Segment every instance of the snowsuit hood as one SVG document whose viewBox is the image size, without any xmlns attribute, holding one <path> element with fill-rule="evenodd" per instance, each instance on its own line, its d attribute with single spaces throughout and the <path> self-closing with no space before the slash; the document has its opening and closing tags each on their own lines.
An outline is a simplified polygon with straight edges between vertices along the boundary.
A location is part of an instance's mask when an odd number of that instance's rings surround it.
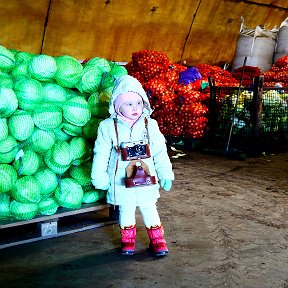
<svg viewBox="0 0 288 288">
<path fill-rule="evenodd" d="M 124 75 L 117 79 L 111 95 L 109 106 L 109 111 L 110 115 L 112 115 L 117 114 L 114 107 L 114 102 L 117 97 L 122 94 L 129 92 L 134 92 L 138 94 L 142 97 L 144 105 L 143 104 L 144 110 L 144 114 L 149 115 L 151 115 L 152 111 L 147 95 L 140 82 L 135 78 L 129 75 Z"/>
</svg>

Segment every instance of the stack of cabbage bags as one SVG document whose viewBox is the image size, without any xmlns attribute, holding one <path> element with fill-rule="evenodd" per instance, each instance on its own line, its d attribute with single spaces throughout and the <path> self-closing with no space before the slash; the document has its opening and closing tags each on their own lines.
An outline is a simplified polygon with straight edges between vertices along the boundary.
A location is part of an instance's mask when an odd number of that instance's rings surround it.
<svg viewBox="0 0 288 288">
<path fill-rule="evenodd" d="M 124 67 L 103 58 L 96 57 L 81 63 L 73 57 L 66 55 L 55 57 L 42 54 L 37 55 L 21 51 L 12 51 L 0 45 L 0 219 L 14 219 L 25 220 L 33 218 L 38 215 L 53 215 L 59 207 L 77 209 L 81 207 L 82 203 L 93 203 L 105 197 L 104 193 L 92 187 L 90 175 L 93 154 L 92 152 L 99 122 L 108 116 L 108 105 L 114 84 L 115 79 L 128 73 Z"/>
</svg>

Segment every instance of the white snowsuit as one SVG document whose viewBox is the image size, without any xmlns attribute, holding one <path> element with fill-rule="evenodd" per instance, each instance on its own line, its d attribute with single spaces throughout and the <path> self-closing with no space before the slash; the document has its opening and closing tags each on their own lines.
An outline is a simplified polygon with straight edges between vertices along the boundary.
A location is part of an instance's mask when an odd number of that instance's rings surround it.
<svg viewBox="0 0 288 288">
<path fill-rule="evenodd" d="M 99 126 L 94 148 L 94 154 L 91 174 L 92 182 L 96 189 L 105 189 L 109 185 L 107 193 L 107 202 L 114 205 L 123 205 L 140 206 L 146 203 L 155 203 L 160 196 L 159 191 L 159 184 L 132 188 L 125 188 L 126 167 L 129 165 L 130 161 L 123 161 L 121 156 L 117 152 L 117 138 L 114 123 L 115 118 L 117 123 L 119 144 L 122 142 L 127 142 L 145 140 L 149 137 L 150 145 L 151 157 L 146 159 L 142 159 L 148 166 L 150 171 L 150 175 L 155 176 L 159 180 L 163 179 L 174 180 L 174 174 L 172 170 L 172 165 L 168 155 L 164 136 L 160 131 L 156 120 L 150 118 L 151 110 L 148 98 L 139 81 L 128 75 L 124 75 L 116 83 L 111 98 L 109 108 L 110 117 L 102 121 Z M 114 108 L 114 101 L 119 95 L 127 92 L 136 92 L 142 97 L 144 104 L 143 115 L 131 126 L 119 117 Z M 148 130 L 145 126 L 145 117 L 148 121 Z"/>
</svg>

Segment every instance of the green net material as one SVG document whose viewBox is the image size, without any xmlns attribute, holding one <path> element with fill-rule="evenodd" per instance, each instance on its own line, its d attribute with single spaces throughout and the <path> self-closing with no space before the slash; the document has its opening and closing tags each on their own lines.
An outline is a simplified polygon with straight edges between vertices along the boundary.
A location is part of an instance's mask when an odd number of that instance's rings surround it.
<svg viewBox="0 0 288 288">
<path fill-rule="evenodd" d="M 11 51 L 6 48 L 2 46 L 0 46 L 0 69 L 3 71 L 9 72 L 10 71 L 14 68 L 15 64 L 15 59 L 14 55 Z"/>
<path fill-rule="evenodd" d="M 66 208 L 70 208 L 74 209 L 82 207 L 81 206 L 82 201 L 83 197 L 83 190 L 80 184 L 75 180 L 71 178 L 65 178 L 63 179 L 62 179 L 58 187 L 56 188 L 55 193 L 55 197 L 58 204 L 58 205 Z"/>
<path fill-rule="evenodd" d="M 29 112 L 22 110 L 18 110 L 9 118 L 8 123 L 8 127 L 11 134 L 15 139 L 19 141 L 23 141 L 29 138 L 32 134 L 34 130 L 34 122 L 31 115 Z"/>
<path fill-rule="evenodd" d="M 92 154 L 92 149 L 90 145 L 87 140 L 82 137 L 73 137 L 69 143 L 72 157 L 72 164 L 75 165 L 79 165 L 82 163 L 87 161 L 91 158 Z"/>
<path fill-rule="evenodd" d="M 88 99 L 88 103 L 90 108 L 91 114 L 91 115 L 99 118 L 103 118 L 103 119 L 109 116 L 109 112 L 108 111 L 110 98 L 111 96 L 109 88 L 107 91 L 105 90 L 99 93 L 100 92 L 96 92 L 90 95 Z"/>
<path fill-rule="evenodd" d="M 42 215 L 51 215 L 55 214 L 59 206 L 54 198 L 45 198 L 47 199 L 42 199 L 38 204 L 38 213 Z"/>
<path fill-rule="evenodd" d="M 99 57 L 95 57 L 93 58 L 92 58 L 84 64 L 84 68 L 89 67 L 97 67 L 103 71 L 101 72 L 109 72 L 111 69 L 109 61 L 104 58 Z"/>
<path fill-rule="evenodd" d="M 62 109 L 59 107 L 55 105 L 51 104 L 47 104 L 40 106 L 35 109 L 32 118 L 34 122 L 37 127 L 43 130 L 47 130 L 57 128 L 62 122 Z"/>
<path fill-rule="evenodd" d="M 63 141 L 59 141 L 55 143 L 51 149 L 52 151 L 52 157 L 54 162 L 62 166 L 70 165 L 72 160 L 72 155 L 70 146 L 67 142 Z"/>
<path fill-rule="evenodd" d="M 32 78 L 33 78 L 40 81 L 52 81 L 53 78 L 57 70 L 56 59 L 55 61 L 54 57 L 42 54 L 43 55 L 35 55 L 32 59 L 30 63 L 29 62 L 28 70 Z"/>
<path fill-rule="evenodd" d="M 14 91 L 10 88 L 4 87 L 0 87 L 0 117 L 3 118 L 7 118 L 9 117 L 17 110 L 18 106 L 18 100 L 16 95 Z"/>
<path fill-rule="evenodd" d="M 16 82 L 14 86 L 14 91 L 18 99 L 19 103 L 19 107 L 24 110 L 31 111 L 32 111 L 38 107 L 42 103 L 43 97 L 43 88 L 40 82 L 34 79 L 29 79 L 21 77 Z"/>
<path fill-rule="evenodd" d="M 128 72 L 126 68 L 125 67 L 114 63 L 114 65 L 112 67 L 110 72 L 108 73 L 111 75 L 115 77 L 115 78 L 119 78 L 124 75 L 128 75 Z"/>
<path fill-rule="evenodd" d="M 15 200 L 12 200 L 10 204 L 10 209 L 11 215 L 15 218 L 19 220 L 27 220 L 32 219 L 37 215 L 38 207 L 36 203 L 22 203 Z"/>
<path fill-rule="evenodd" d="M 80 80 L 83 74 L 83 67 L 76 59 L 72 57 L 67 55 L 63 55 L 55 58 L 57 66 L 57 70 L 54 76 L 54 78 L 58 84 L 62 86 L 62 87 L 71 88 L 76 88 L 76 85 Z"/>
<path fill-rule="evenodd" d="M 62 129 L 64 125 L 64 122 L 63 124 L 62 122 L 63 126 L 58 127 L 54 129 L 53 130 L 54 133 L 56 138 L 54 139 L 57 141 L 65 141 L 67 142 L 73 137 L 69 134 L 68 134 Z"/>
<path fill-rule="evenodd" d="M 61 175 L 65 173 L 69 168 L 70 166 L 70 164 L 66 165 L 61 165 L 55 162 L 52 155 L 52 148 L 48 150 L 44 156 L 44 162 L 48 168 L 49 167 L 54 173 Z"/>
<path fill-rule="evenodd" d="M 35 129 L 33 133 L 29 139 L 29 147 L 36 152 L 41 154 L 48 150 L 55 144 L 56 139 L 55 132 L 54 134 L 53 130 L 47 130 Z"/>
<path fill-rule="evenodd" d="M 91 114 L 88 102 L 82 97 L 78 96 L 74 97 L 70 98 L 72 99 L 67 100 L 63 106 L 63 115 L 67 122 L 77 126 L 84 126 L 91 118 Z"/>
<path fill-rule="evenodd" d="M 4 220 L 10 218 L 11 218 L 10 205 L 11 198 L 9 194 L 5 193 L 1 194 L 0 195 L 0 220 Z"/>
<path fill-rule="evenodd" d="M 100 200 L 101 199 L 101 195 L 99 191 L 97 190 L 93 191 L 84 192 L 83 198 L 82 202 L 87 204 L 90 203 L 94 203 Z"/>
<path fill-rule="evenodd" d="M 41 194 L 40 189 L 37 182 L 33 176 L 24 176 L 18 179 L 17 179 L 13 188 L 11 191 L 11 195 L 12 195 L 14 199 L 22 203 L 37 203 L 39 202 L 41 198 Z"/>
<path fill-rule="evenodd" d="M 49 196 L 56 188 L 58 184 L 57 174 L 50 169 L 46 167 L 44 168 L 43 168 L 38 171 L 33 175 L 39 186 L 42 197 L 47 196 Z"/>
<path fill-rule="evenodd" d="M 83 127 L 83 136 L 85 139 L 94 140 L 96 139 L 97 135 L 97 130 L 100 123 L 103 119 L 95 118 L 97 117 L 92 117 Z"/>
<path fill-rule="evenodd" d="M 64 122 L 63 124 L 63 128 L 62 128 L 65 133 L 71 136 L 81 136 L 82 134 L 82 128 L 81 126 L 77 126 L 67 122 Z"/>
<path fill-rule="evenodd" d="M 7 119 L 5 118 L 0 118 L 0 141 L 1 141 L 5 140 L 8 136 L 8 130 Z"/>
<path fill-rule="evenodd" d="M 17 65 L 12 71 L 12 75 L 15 79 L 23 77 L 28 79 L 31 78 L 28 72 L 28 63 L 24 63 Z"/>
<path fill-rule="evenodd" d="M 21 151 L 23 151 L 23 156 L 18 159 L 14 161 L 13 165 L 17 172 L 19 176 L 25 175 L 27 175 L 26 176 L 35 174 L 39 168 L 41 162 L 39 157 L 38 154 L 31 150 L 25 149 Z"/>
<path fill-rule="evenodd" d="M 14 186 L 17 179 L 18 178 L 17 173 L 13 166 L 6 164 L 0 164 L 0 195 L 3 193 L 9 192 L 13 187 Z"/>
<path fill-rule="evenodd" d="M 86 186 L 90 184 L 91 184 L 91 169 L 92 163 L 90 162 L 88 162 L 81 165 L 77 166 L 72 165 L 69 169 L 69 172 L 72 178 L 76 180 L 81 186 Z"/>
<path fill-rule="evenodd" d="M 19 150 L 19 148 L 18 144 L 16 140 L 13 136 L 9 135 L 8 136 L 5 140 L 1 141 L 0 142 L 0 163 L 11 163 L 14 159 Z"/>
<path fill-rule="evenodd" d="M 50 102 L 54 104 L 55 105 L 62 106 L 64 102 L 68 99 L 68 94 L 64 88 L 57 84 L 53 83 L 48 83 L 44 85 L 43 86 L 43 100 L 45 103 Z"/>
<path fill-rule="evenodd" d="M 3 72 L 0 71 L 0 87 L 4 87 L 8 88 L 13 89 L 14 85 L 13 79 L 11 75 L 7 73 Z"/>
<path fill-rule="evenodd" d="M 76 86 L 79 91 L 83 93 L 90 93 L 94 92 L 98 90 L 101 84 L 102 76 L 103 71 L 99 68 L 96 66 L 88 66 L 83 69 L 83 74 L 81 79 L 77 84 Z"/>
<path fill-rule="evenodd" d="M 16 67 L 14 69 L 21 64 L 26 63 L 26 64 L 31 61 L 35 54 L 27 52 L 21 51 L 18 52 L 14 55 L 15 59 Z"/>
</svg>

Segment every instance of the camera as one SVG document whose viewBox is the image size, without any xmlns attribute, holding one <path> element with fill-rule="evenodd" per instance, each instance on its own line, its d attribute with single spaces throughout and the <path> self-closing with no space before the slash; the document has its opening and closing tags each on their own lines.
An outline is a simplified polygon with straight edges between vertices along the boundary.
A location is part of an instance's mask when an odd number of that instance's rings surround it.
<svg viewBox="0 0 288 288">
<path fill-rule="evenodd" d="M 122 156 L 123 161 L 128 161 L 140 159 L 143 159 L 151 157 L 149 144 L 146 141 L 142 140 L 141 141 L 129 142 L 122 142 L 120 146 L 120 148 Z"/>
</svg>

